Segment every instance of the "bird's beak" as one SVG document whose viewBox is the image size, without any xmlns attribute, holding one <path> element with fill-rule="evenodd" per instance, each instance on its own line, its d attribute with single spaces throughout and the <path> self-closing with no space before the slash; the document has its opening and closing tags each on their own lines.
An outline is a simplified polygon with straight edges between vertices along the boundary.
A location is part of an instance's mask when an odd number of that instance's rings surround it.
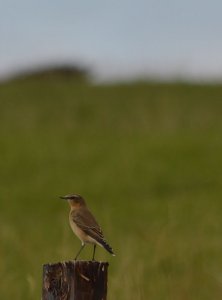
<svg viewBox="0 0 222 300">
<path fill-rule="evenodd" d="M 58 198 L 64 199 L 62 200 L 67 200 L 70 199 L 66 196 L 61 196 Z"/>
</svg>

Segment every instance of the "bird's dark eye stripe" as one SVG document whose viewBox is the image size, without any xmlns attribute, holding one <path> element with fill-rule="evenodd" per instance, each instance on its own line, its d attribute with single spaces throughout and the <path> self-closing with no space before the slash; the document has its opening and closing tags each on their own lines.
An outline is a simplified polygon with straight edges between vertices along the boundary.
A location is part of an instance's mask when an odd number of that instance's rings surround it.
<svg viewBox="0 0 222 300">
<path fill-rule="evenodd" d="M 71 196 L 70 199 L 77 200 L 79 200 L 79 197 L 77 196 Z"/>
</svg>

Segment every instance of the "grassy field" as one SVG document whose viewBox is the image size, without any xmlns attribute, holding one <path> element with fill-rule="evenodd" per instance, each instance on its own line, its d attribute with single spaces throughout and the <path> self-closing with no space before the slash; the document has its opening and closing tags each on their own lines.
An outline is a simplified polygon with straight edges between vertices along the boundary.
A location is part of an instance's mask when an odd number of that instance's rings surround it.
<svg viewBox="0 0 222 300">
<path fill-rule="evenodd" d="M 68 225 L 68 206 L 58 196 L 73 192 L 83 195 L 103 228 L 106 237 L 116 252 L 115 259 L 102 249 L 98 249 L 97 259 L 110 261 L 108 300 L 191 300 L 220 299 L 222 295 L 222 86 L 208 86 L 179 84 L 134 83 L 126 85 L 93 86 L 58 80 L 45 81 L 28 79 L 0 85 L 0 179 L 0 298 L 22 300 L 40 299 L 42 279 L 42 264 L 73 259 L 81 244 L 73 235 Z M 87 247 L 82 256 L 83 260 L 91 258 L 92 247 Z"/>
</svg>

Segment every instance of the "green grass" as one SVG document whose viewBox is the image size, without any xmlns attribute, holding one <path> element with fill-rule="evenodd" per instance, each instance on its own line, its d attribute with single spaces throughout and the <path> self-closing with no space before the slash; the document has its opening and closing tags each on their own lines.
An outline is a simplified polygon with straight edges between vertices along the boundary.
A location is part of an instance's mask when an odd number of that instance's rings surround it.
<svg viewBox="0 0 222 300">
<path fill-rule="evenodd" d="M 222 107 L 222 86 L 208 86 L 180 84 L 135 83 L 127 85 L 93 86 L 62 81 L 44 81 L 32 79 L 5 84 L 0 86 L 0 223 L 0 287 L 1 299 L 40 299 L 42 280 L 42 264 L 72 259 L 81 245 L 73 235 L 68 223 L 68 206 L 57 197 L 72 192 L 83 194 L 102 227 L 107 239 L 116 252 L 116 258 L 112 257 L 102 249 L 98 249 L 97 259 L 110 261 L 108 294 L 110 300 L 122 299 L 188 300 L 220 299 L 222 292 Z M 83 259 L 90 259 L 92 250 L 89 245 L 82 255 Z"/>
</svg>

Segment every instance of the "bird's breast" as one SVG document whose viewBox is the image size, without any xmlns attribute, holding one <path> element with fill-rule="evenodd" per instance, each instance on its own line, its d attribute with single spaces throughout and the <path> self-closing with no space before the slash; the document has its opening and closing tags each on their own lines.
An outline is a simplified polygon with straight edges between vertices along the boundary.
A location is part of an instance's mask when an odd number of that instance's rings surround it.
<svg viewBox="0 0 222 300">
<path fill-rule="evenodd" d="M 78 238 L 83 242 L 85 241 L 87 236 L 84 232 L 84 231 L 80 229 L 72 219 L 71 212 L 69 216 L 69 221 L 71 228 Z"/>
<path fill-rule="evenodd" d="M 97 241 L 93 238 L 88 235 L 73 221 L 71 212 L 70 211 L 69 218 L 69 222 L 72 229 L 75 234 L 82 242 L 87 243 L 97 244 Z"/>
</svg>

